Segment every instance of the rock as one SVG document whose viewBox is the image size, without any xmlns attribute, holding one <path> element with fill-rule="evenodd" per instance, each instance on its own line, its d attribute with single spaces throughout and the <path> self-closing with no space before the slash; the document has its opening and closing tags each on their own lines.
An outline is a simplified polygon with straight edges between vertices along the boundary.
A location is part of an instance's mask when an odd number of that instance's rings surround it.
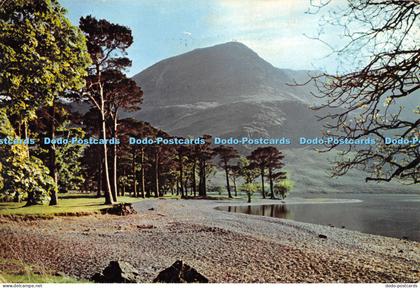
<svg viewBox="0 0 420 288">
<path fill-rule="evenodd" d="M 156 227 L 153 225 L 148 225 L 144 224 L 146 225 L 137 225 L 136 227 L 139 229 L 152 229 Z"/>
<path fill-rule="evenodd" d="M 179 260 L 177 260 L 172 266 L 160 272 L 157 277 L 152 282 L 171 283 L 207 283 L 210 281 L 206 277 L 193 268 Z"/>
<path fill-rule="evenodd" d="M 122 216 L 124 216 L 137 213 L 133 207 L 131 203 L 119 203 L 121 204 L 116 204 L 111 207 L 112 208 L 107 208 L 102 210 L 104 213 Z"/>
<path fill-rule="evenodd" d="M 152 208 L 147 209 L 150 211 L 154 211 L 155 210 L 152 206 Z"/>
<path fill-rule="evenodd" d="M 102 273 L 96 273 L 91 277 L 91 281 L 98 283 L 138 283 L 140 282 L 138 270 L 134 268 L 131 264 L 123 261 L 111 261 L 108 266 L 104 269 Z"/>
<path fill-rule="evenodd" d="M 322 239 L 327 239 L 327 236 L 322 234 L 319 234 L 318 237 Z"/>
<path fill-rule="evenodd" d="M 403 236 L 402 239 L 404 240 L 408 240 L 408 237 L 407 236 Z"/>
<path fill-rule="evenodd" d="M 60 271 L 58 272 L 57 272 L 53 275 L 56 276 L 65 278 L 68 277 L 66 273 Z"/>
<path fill-rule="evenodd" d="M 93 282 L 98 283 L 106 283 L 105 278 L 102 273 L 96 273 L 89 279 Z"/>
</svg>

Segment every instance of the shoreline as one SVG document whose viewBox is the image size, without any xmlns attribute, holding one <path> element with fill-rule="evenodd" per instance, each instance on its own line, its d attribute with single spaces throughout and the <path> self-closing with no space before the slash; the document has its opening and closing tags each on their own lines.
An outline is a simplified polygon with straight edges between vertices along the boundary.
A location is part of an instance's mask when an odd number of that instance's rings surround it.
<svg viewBox="0 0 420 288">
<path fill-rule="evenodd" d="M 225 200 L 226 204 L 220 205 L 213 208 L 217 210 L 218 207 L 237 206 L 248 206 L 269 205 L 299 205 L 312 204 L 310 205 L 319 204 L 337 204 L 356 203 L 360 203 L 364 200 L 356 199 L 350 199 L 328 198 L 307 198 L 295 197 L 291 197 L 283 200 L 279 199 L 255 199 L 250 203 L 245 202 L 234 199 L 235 200 Z M 225 201 L 223 200 L 214 200 L 217 201 Z"/>
<path fill-rule="evenodd" d="M 123 260 L 129 262 L 140 271 L 143 282 L 150 282 L 159 272 L 179 259 L 190 265 L 209 278 L 211 282 L 264 282 L 268 283 L 291 282 L 419 282 L 420 244 L 416 242 L 375 235 L 366 234 L 354 231 L 284 219 L 220 211 L 213 208 L 223 205 L 234 206 L 242 201 L 153 199 L 133 204 L 138 214 L 124 217 L 105 215 L 74 217 L 62 217 L 54 219 L 15 223 L 11 221 L 2 221 L 0 229 L 3 236 L 0 242 L 0 257 L 4 259 L 20 259 L 26 263 L 33 263 L 53 272 L 63 272 L 70 276 L 86 279 L 100 271 L 112 260 Z M 279 200 L 270 200 L 263 203 L 278 204 Z M 327 239 L 319 239 L 319 234 L 327 235 Z M 250 204 L 261 205 L 261 201 Z M 13 252 L 9 243 L 13 243 Z"/>
</svg>

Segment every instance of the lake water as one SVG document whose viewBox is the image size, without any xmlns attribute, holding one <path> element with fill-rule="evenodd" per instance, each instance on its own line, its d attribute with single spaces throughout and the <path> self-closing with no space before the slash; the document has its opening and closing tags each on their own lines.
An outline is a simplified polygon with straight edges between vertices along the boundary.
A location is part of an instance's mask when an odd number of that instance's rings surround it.
<svg viewBox="0 0 420 288">
<path fill-rule="evenodd" d="M 225 211 L 258 215 L 289 219 L 297 221 L 339 227 L 371 234 L 400 238 L 406 237 L 410 240 L 420 242 L 420 195 L 396 194 L 335 194 L 326 196 L 327 195 L 316 195 L 306 196 L 303 198 L 316 198 L 355 199 L 363 200 L 362 202 L 354 203 L 296 204 L 235 206 L 219 207 L 218 209 Z"/>
</svg>

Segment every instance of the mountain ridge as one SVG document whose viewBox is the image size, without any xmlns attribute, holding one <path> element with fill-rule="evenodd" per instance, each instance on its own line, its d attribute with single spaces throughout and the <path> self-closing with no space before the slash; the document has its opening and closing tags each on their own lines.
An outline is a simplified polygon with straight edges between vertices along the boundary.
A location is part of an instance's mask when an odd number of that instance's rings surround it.
<svg viewBox="0 0 420 288">
<path fill-rule="evenodd" d="M 230 42 L 209 47 L 196 49 L 189 52 L 165 59 L 149 67 L 132 77 L 143 89 L 145 93 L 144 109 L 157 106 L 192 104 L 199 102 L 210 102 L 225 103 L 238 101 L 277 100 L 294 100 L 306 102 L 308 97 L 299 97 L 299 91 L 306 91 L 306 88 L 289 86 L 293 81 L 293 70 L 276 68 L 242 43 L 236 42 Z M 299 78 L 302 78 L 302 70 L 298 70 Z"/>
<path fill-rule="evenodd" d="M 123 117 L 130 117 L 149 122 L 153 125 L 175 136 L 198 136 L 209 134 L 215 137 L 253 137 L 276 138 L 287 137 L 295 139 L 301 137 L 321 137 L 322 123 L 316 120 L 316 113 L 309 107 L 319 101 L 313 94 L 316 88 L 310 85 L 300 86 L 290 86 L 294 79 L 301 83 L 305 81 L 305 74 L 320 73 L 319 71 L 283 69 L 277 68 L 263 59 L 256 53 L 241 43 L 231 42 L 198 49 L 162 60 L 132 77 L 142 88 L 145 94 L 142 110 L 132 113 L 126 113 Z M 296 143 L 279 147 L 285 154 L 286 167 L 296 184 L 296 190 L 303 193 L 312 192 L 345 192 L 364 191 L 386 193 L 384 192 L 405 191 L 410 194 L 412 189 L 389 183 L 386 185 L 366 184 L 362 181 L 366 175 L 361 171 L 353 170 L 348 176 L 332 179 L 321 173 L 330 167 L 328 156 L 312 151 L 309 147 Z M 256 147 L 237 146 L 242 153 L 247 153 Z M 220 181 L 219 185 L 223 185 L 223 176 Z"/>
</svg>

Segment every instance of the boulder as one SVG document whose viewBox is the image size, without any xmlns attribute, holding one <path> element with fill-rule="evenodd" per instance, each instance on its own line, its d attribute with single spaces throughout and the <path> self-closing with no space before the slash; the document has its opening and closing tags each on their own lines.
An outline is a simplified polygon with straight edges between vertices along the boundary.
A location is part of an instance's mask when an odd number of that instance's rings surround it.
<svg viewBox="0 0 420 288">
<path fill-rule="evenodd" d="M 109 214 L 124 216 L 137 213 L 133 207 L 131 203 L 122 203 L 118 204 L 115 204 L 110 208 L 103 209 L 103 212 Z"/>
<path fill-rule="evenodd" d="M 322 239 L 327 239 L 327 236 L 322 234 L 319 234 L 318 237 Z"/>
<path fill-rule="evenodd" d="M 131 264 L 123 261 L 111 261 L 108 266 L 104 269 L 102 273 L 96 273 L 91 277 L 91 281 L 98 283 L 138 283 L 140 282 L 138 270 L 134 268 Z"/>
<path fill-rule="evenodd" d="M 206 277 L 193 268 L 179 260 L 178 260 L 168 268 L 165 269 L 159 273 L 157 277 L 152 282 L 171 283 L 207 283 L 210 281 Z"/>
</svg>

